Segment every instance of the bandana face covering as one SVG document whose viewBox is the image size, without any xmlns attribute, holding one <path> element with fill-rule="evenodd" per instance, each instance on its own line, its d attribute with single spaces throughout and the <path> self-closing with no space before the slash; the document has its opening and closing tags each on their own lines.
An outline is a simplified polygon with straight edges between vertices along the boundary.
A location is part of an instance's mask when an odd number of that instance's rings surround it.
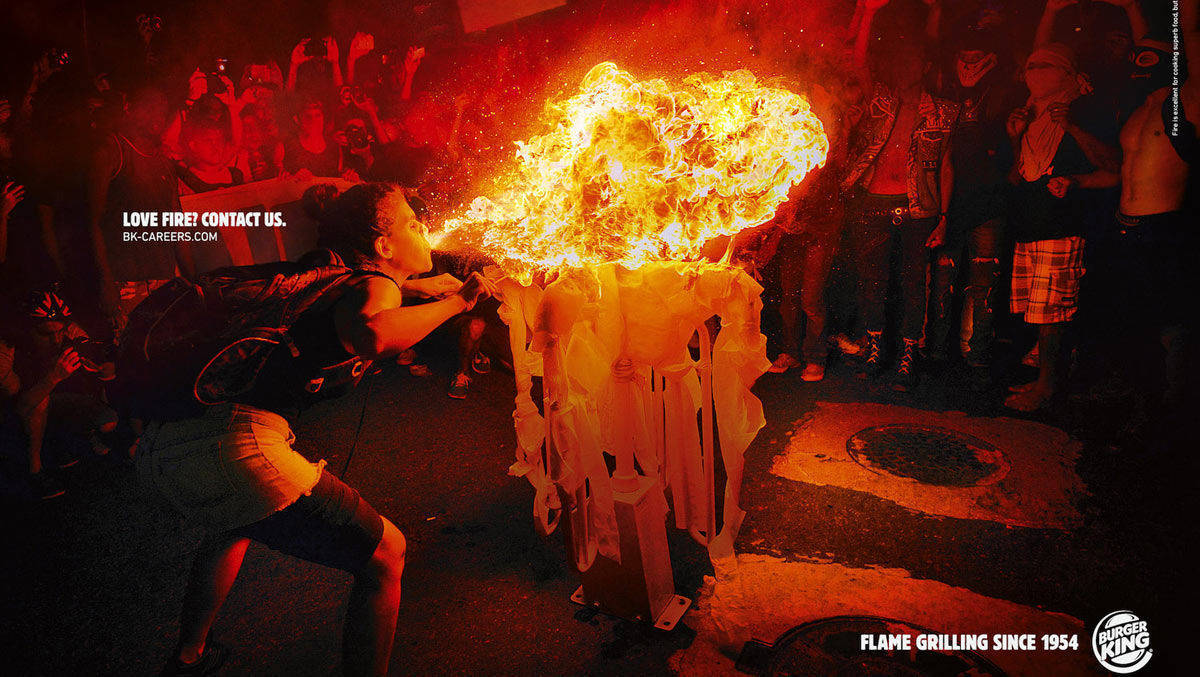
<svg viewBox="0 0 1200 677">
<path fill-rule="evenodd" d="M 990 53 L 981 58 L 970 61 L 960 57 L 956 60 L 955 69 L 959 83 L 965 88 L 974 88 L 984 76 L 996 66 L 997 58 L 994 53 Z"/>
<path fill-rule="evenodd" d="M 1036 50 L 1027 60 L 1025 68 L 1025 80 L 1031 95 L 1026 105 L 1032 110 L 1033 116 L 1022 138 L 1019 159 L 1020 173 L 1026 181 L 1035 181 L 1053 172 L 1053 161 L 1065 130 L 1063 125 L 1053 121 L 1048 109 L 1056 104 L 1069 104 L 1081 94 L 1081 81 L 1070 58 L 1062 48 L 1051 47 Z"/>
<path fill-rule="evenodd" d="M 1033 99 L 1037 100 L 1047 98 L 1068 88 L 1071 80 L 1068 73 L 1059 67 L 1035 63 L 1026 67 L 1025 81 Z"/>
</svg>

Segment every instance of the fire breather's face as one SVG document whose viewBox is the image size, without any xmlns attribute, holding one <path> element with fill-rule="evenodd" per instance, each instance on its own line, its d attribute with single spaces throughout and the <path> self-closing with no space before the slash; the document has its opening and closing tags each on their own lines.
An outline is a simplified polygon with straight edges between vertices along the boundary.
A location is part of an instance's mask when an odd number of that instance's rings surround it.
<svg viewBox="0 0 1200 677">
<path fill-rule="evenodd" d="M 389 195 L 380 206 L 381 212 L 388 215 L 391 225 L 389 234 L 382 238 L 380 254 L 385 258 L 387 264 L 405 276 L 427 272 L 432 268 L 431 248 L 427 238 L 427 228 L 416 216 L 400 191 L 396 190 Z"/>
</svg>

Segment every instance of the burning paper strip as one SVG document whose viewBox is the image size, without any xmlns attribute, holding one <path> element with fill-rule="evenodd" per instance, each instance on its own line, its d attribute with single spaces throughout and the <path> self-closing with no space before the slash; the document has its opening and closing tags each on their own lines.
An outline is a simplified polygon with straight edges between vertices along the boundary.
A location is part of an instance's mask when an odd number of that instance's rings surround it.
<svg viewBox="0 0 1200 677">
<path fill-rule="evenodd" d="M 653 262 L 633 270 L 613 263 L 566 271 L 546 288 L 500 279 L 501 316 L 510 327 L 517 391 L 515 418 L 518 442 L 517 461 L 509 472 L 527 477 L 536 489 L 535 512 L 543 533 L 553 530 L 558 509 L 565 519 L 576 519 L 571 532 L 587 534 L 587 539 L 573 538 L 575 565 L 584 570 L 596 552 L 618 561 L 611 483 L 603 456 L 630 447 L 644 475 L 661 479 L 659 491 L 669 489 L 676 524 L 707 546 L 713 558 L 731 557 L 733 542 L 744 514 L 739 505 L 743 453 L 765 422 L 761 404 L 749 389 L 769 365 L 759 324 L 761 287 L 740 268 L 710 263 Z M 726 475 L 721 526 L 717 529 L 712 472 L 717 452 Z M 533 376 L 543 375 L 546 421 L 533 403 Z M 721 317 L 721 328 L 711 345 L 705 321 L 715 315 Z M 695 332 L 701 332 L 700 361 L 694 360 L 687 345 Z M 614 364 L 627 360 L 632 379 L 615 378 Z"/>
<path fill-rule="evenodd" d="M 716 558 L 728 558 L 744 513 L 738 507 L 743 453 L 763 423 L 762 407 L 749 388 L 768 366 L 759 321 L 761 288 L 743 270 L 726 265 L 694 261 L 705 242 L 769 221 L 792 187 L 825 161 L 829 142 L 805 99 L 787 90 L 761 86 L 749 72 L 689 76 L 677 87 L 660 80 L 638 82 L 609 62 L 593 67 L 574 96 L 548 105 L 549 131 L 520 144 L 514 168 L 500 176 L 494 197 L 476 199 L 464 215 L 446 221 L 440 249 L 450 242 L 482 252 L 499 265 L 487 274 L 497 283 L 503 321 L 509 324 L 518 394 L 516 399 L 517 461 L 509 471 L 527 478 L 536 488 L 534 515 L 542 533 L 550 533 L 561 519 L 569 521 L 574 565 L 582 572 L 599 556 L 620 561 L 613 507 L 614 491 L 627 496 L 638 483 L 636 471 L 655 479 L 656 503 L 666 509 L 664 490 L 669 490 L 677 526 L 687 529 Z M 718 452 L 727 477 L 720 529 L 715 509 L 714 469 Z M 534 376 L 543 376 L 544 418 L 532 398 Z M 700 340 L 700 361 L 694 361 L 687 346 L 694 335 Z M 714 341 L 707 322 L 718 315 L 722 326 Z M 604 454 L 616 457 L 616 470 L 610 478 Z M 535 271 L 552 273 L 533 284 Z"/>
<path fill-rule="evenodd" d="M 445 222 L 445 236 L 486 253 L 509 275 L 528 284 L 535 269 L 617 263 L 632 269 L 652 260 L 686 260 L 696 257 L 705 241 L 766 222 L 808 172 L 824 163 L 829 146 L 821 123 L 802 96 L 783 89 L 762 86 L 745 69 L 723 75 L 693 74 L 676 87 L 660 79 L 640 82 L 611 63 L 601 63 L 588 72 L 575 96 L 547 105 L 550 132 L 519 144 L 515 167 L 498 178 L 494 196 L 476 198 L 464 214 Z"/>
</svg>

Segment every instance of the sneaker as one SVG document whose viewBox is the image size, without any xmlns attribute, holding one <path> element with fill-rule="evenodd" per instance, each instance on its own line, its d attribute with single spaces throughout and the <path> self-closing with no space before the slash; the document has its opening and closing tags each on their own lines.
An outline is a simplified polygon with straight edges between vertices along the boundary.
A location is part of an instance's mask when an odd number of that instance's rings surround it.
<svg viewBox="0 0 1200 677">
<path fill-rule="evenodd" d="M 448 393 L 449 397 L 456 399 L 466 399 L 468 388 L 471 381 L 470 377 L 465 373 L 460 372 L 453 377 Z"/>
<path fill-rule="evenodd" d="M 917 382 L 917 375 L 915 363 L 917 340 L 903 339 L 903 346 L 892 381 L 892 388 L 899 391 L 906 391 L 915 386 Z"/>
<path fill-rule="evenodd" d="M 432 371 L 427 365 L 419 363 L 413 363 L 408 366 L 410 374 L 416 377 L 424 378 L 432 375 Z"/>
<path fill-rule="evenodd" d="M 396 358 L 397 364 L 401 366 L 408 366 L 413 364 L 416 358 L 416 351 L 412 347 L 399 353 Z"/>
<path fill-rule="evenodd" d="M 480 352 L 476 352 L 472 360 L 472 370 L 478 374 L 488 374 L 491 370 L 491 363 L 490 358 Z"/>
<path fill-rule="evenodd" d="M 807 363 L 801 373 L 801 380 L 807 382 L 817 382 L 823 380 L 825 373 L 825 369 L 824 365 L 817 363 Z"/>
<path fill-rule="evenodd" d="M 860 378 L 873 378 L 879 375 L 883 368 L 882 345 L 882 332 L 867 332 L 867 344 L 863 351 L 865 355 L 865 359 L 856 375 Z"/>
<path fill-rule="evenodd" d="M 770 373 L 785 373 L 791 368 L 800 366 L 801 363 L 791 355 L 786 353 L 781 353 L 770 366 L 767 371 Z"/>
<path fill-rule="evenodd" d="M 67 492 L 62 483 L 52 476 L 45 472 L 41 472 L 36 474 L 31 475 L 29 479 L 32 491 L 32 495 L 39 500 L 47 500 L 63 496 Z"/>
<path fill-rule="evenodd" d="M 160 674 L 164 677 L 197 677 L 216 674 L 227 660 L 229 653 L 229 649 L 221 643 L 209 640 L 206 645 L 200 657 L 193 663 L 185 663 L 174 657 Z"/>
<path fill-rule="evenodd" d="M 829 342 L 838 350 L 843 354 L 849 356 L 856 356 L 862 353 L 864 349 L 864 345 L 860 342 L 852 340 L 844 334 L 839 333 L 830 337 Z"/>
</svg>

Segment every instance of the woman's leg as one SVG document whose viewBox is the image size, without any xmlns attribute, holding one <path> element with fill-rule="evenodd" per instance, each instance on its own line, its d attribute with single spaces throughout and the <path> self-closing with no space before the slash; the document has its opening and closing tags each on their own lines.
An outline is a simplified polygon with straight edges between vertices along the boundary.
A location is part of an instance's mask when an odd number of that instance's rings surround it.
<svg viewBox="0 0 1200 677">
<path fill-rule="evenodd" d="M 180 635 L 177 656 L 182 663 L 194 663 L 203 653 L 208 634 L 218 612 L 237 576 L 250 540 L 244 537 L 224 533 L 207 536 L 196 553 L 183 602 L 180 624 Z"/>
<path fill-rule="evenodd" d="M 388 520 L 383 518 L 384 532 L 379 544 L 363 569 L 356 573 L 343 634 L 343 664 L 345 675 L 386 675 L 395 633 L 401 596 L 401 578 L 405 562 L 406 540 L 400 531 Z"/>
</svg>

